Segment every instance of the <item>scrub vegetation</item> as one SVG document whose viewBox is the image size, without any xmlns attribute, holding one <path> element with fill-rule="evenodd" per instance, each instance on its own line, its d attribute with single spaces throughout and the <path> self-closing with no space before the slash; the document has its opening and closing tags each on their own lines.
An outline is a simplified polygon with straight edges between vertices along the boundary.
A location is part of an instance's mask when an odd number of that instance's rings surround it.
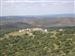
<svg viewBox="0 0 75 56">
<path fill-rule="evenodd" d="M 33 34 L 29 35 L 29 33 L 24 33 L 26 34 L 22 33 L 24 34 L 21 33 L 21 35 L 17 35 L 18 31 L 19 30 L 14 30 L 14 31 L 16 35 L 14 36 L 10 33 L 13 33 L 13 31 L 10 31 L 6 32 L 8 31 L 3 31 L 3 35 L 1 31 L 0 36 L 0 56 L 75 56 L 75 27 L 54 27 L 46 29 L 49 31 L 47 32 L 37 30 L 39 31 L 33 31 L 29 32 Z"/>
</svg>

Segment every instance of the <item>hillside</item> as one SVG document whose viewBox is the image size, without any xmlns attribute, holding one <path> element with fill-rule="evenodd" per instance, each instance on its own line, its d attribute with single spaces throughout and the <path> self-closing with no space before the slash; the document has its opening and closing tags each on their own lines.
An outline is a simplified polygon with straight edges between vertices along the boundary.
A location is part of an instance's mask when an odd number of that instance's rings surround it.
<svg viewBox="0 0 75 56">
<path fill-rule="evenodd" d="M 0 17 L 0 25 L 4 25 L 15 23 L 19 24 L 17 22 L 21 23 L 31 24 L 32 26 L 43 27 L 57 26 L 75 26 L 75 17 L 72 13 L 72 15 L 68 14 L 64 15 L 63 14 L 61 15 L 52 15 L 48 16 L 50 15 L 37 16 L 8 16 Z M 15 25 L 16 24 L 14 24 L 14 25 Z M 24 25 L 25 24 L 23 24 L 23 25 Z M 21 26 L 22 26 L 22 25 L 21 24 Z"/>
<path fill-rule="evenodd" d="M 37 30 L 39 31 L 30 31 L 29 33 L 27 32 L 26 34 L 26 31 L 21 32 L 17 31 L 12 32 L 12 31 L 8 33 L 6 33 L 2 36 L 0 36 L 0 56 L 75 56 L 75 27 L 69 27 L 65 28 L 49 28 L 47 32 L 41 31 Z"/>
<path fill-rule="evenodd" d="M 53 16 L 48 16 L 44 15 L 46 16 L 8 16 L 0 17 L 0 56 L 74 56 L 75 54 L 75 17 L 71 15 L 65 15 L 57 16 L 59 15 Z"/>
</svg>

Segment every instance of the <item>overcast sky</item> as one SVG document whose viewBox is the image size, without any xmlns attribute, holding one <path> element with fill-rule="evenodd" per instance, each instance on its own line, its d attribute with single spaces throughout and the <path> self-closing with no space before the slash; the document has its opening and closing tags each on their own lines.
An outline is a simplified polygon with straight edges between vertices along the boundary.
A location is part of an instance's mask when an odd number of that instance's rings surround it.
<svg viewBox="0 0 75 56">
<path fill-rule="evenodd" d="M 62 0 L 64 1 L 60 0 L 3 0 L 1 1 L 0 2 L 1 2 L 0 7 L 1 10 L 0 11 L 1 12 L 0 15 L 1 16 L 13 16 L 16 15 L 14 16 L 19 15 L 44 15 L 57 14 L 71 13 L 74 13 L 74 0 Z"/>
<path fill-rule="evenodd" d="M 75 1 L 73 0 L 2 0 L 5 1 Z"/>
</svg>

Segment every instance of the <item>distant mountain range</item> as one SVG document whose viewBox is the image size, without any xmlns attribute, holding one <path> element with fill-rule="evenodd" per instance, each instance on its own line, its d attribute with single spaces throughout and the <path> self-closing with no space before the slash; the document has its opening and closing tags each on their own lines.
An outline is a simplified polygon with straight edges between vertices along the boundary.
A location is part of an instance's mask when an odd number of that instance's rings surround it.
<svg viewBox="0 0 75 56">
<path fill-rule="evenodd" d="M 75 14 L 61 14 L 59 15 L 48 15 L 34 16 L 1 16 L 0 19 L 0 28 L 12 28 L 10 27 L 15 28 L 19 28 L 32 27 L 50 27 L 59 26 L 57 27 L 62 26 L 75 26 Z"/>
</svg>

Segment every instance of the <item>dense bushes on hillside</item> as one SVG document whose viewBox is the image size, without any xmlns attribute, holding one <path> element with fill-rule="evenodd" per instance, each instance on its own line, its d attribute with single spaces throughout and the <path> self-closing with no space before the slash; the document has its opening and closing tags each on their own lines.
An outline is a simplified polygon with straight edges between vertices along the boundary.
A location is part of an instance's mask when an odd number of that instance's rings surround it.
<svg viewBox="0 0 75 56">
<path fill-rule="evenodd" d="M 52 31 L 52 30 L 47 33 L 42 32 L 40 31 L 36 31 L 32 32 L 33 34 L 34 35 L 30 36 L 26 34 L 25 34 L 21 36 L 6 36 L 8 35 L 3 36 L 3 39 L 1 36 L 0 41 L 0 56 L 75 56 L 75 34 L 74 36 L 75 32 L 74 29 L 68 29 L 72 32 L 68 33 L 69 31 L 68 32 L 66 28 L 65 31 L 58 31 L 57 29 L 56 33 L 54 29 L 53 31 L 55 32 L 51 33 Z"/>
</svg>

